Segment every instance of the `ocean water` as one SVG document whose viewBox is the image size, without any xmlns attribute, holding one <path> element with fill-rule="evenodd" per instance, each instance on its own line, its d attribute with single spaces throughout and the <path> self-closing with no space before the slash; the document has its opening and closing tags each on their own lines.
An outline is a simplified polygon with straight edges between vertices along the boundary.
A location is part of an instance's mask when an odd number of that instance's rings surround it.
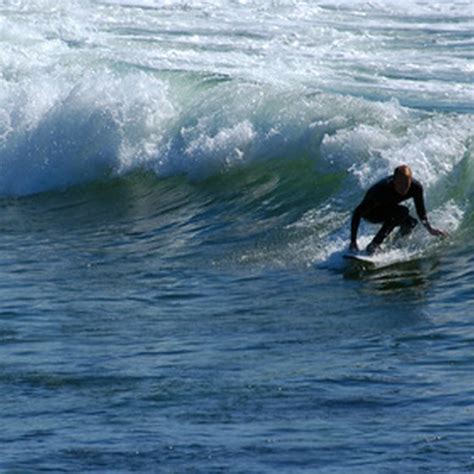
<svg viewBox="0 0 474 474">
<path fill-rule="evenodd" d="M 0 5 L 0 467 L 2 473 L 63 472 L 265 473 L 474 472 L 474 193 L 474 7 L 470 1 L 320 0 L 3 0 Z M 344 262 L 351 212 L 369 186 L 401 163 L 408 163 L 424 186 L 431 223 L 450 232 L 448 239 L 433 239 L 420 226 L 406 242 L 390 242 L 382 264 L 368 268 Z M 362 225 L 360 243 L 368 243 L 376 228 Z"/>
</svg>

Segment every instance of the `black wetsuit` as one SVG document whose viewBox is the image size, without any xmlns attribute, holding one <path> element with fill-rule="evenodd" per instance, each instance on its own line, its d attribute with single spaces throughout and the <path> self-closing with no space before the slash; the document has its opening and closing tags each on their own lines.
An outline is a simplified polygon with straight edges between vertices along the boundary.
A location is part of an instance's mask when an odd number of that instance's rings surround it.
<svg viewBox="0 0 474 474">
<path fill-rule="evenodd" d="M 393 181 L 395 177 L 391 176 L 380 181 L 371 187 L 367 192 L 363 200 L 354 211 L 351 224 L 351 242 L 355 244 L 361 217 L 372 223 L 383 223 L 382 227 L 374 238 L 371 244 L 373 246 L 379 246 L 396 226 L 401 226 L 401 234 L 408 234 L 415 226 L 418 221 L 409 215 L 409 209 L 405 206 L 400 205 L 400 202 L 413 198 L 414 200 L 417 214 L 421 222 L 427 226 L 427 218 L 423 195 L 423 187 L 418 181 L 413 179 L 410 187 L 408 191 L 404 196 L 400 194 L 395 190 Z"/>
</svg>

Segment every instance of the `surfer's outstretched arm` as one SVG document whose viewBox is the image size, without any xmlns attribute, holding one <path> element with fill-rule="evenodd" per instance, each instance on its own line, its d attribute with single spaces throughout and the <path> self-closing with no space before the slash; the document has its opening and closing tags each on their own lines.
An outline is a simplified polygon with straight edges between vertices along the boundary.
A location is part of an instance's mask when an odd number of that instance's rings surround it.
<svg viewBox="0 0 474 474">
<path fill-rule="evenodd" d="M 446 237 L 449 235 L 446 231 L 432 227 L 428 220 L 428 219 L 424 202 L 424 197 L 423 186 L 419 185 L 416 193 L 414 196 L 415 206 L 418 217 L 423 225 L 428 231 L 431 235 L 439 237 Z"/>
</svg>

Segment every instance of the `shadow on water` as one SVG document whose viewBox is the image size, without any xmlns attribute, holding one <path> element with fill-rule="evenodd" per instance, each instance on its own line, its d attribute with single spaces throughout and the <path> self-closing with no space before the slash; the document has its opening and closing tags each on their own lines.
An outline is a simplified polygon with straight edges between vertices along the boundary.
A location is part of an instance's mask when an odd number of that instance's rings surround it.
<svg viewBox="0 0 474 474">
<path fill-rule="evenodd" d="M 358 281 L 364 284 L 364 290 L 377 295 L 396 295 L 403 294 L 405 298 L 411 296 L 417 299 L 423 296 L 431 286 L 438 273 L 439 258 L 435 256 L 430 256 L 409 261 L 399 262 L 380 268 L 357 262 L 351 262 L 343 272 L 343 277 L 348 280 Z"/>
</svg>

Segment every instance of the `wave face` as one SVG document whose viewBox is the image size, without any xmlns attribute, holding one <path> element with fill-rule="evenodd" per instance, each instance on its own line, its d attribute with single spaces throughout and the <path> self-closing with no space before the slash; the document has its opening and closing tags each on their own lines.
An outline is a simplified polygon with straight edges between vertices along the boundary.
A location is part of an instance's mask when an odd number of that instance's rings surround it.
<svg viewBox="0 0 474 474">
<path fill-rule="evenodd" d="M 444 2 L 411 6 L 406 2 L 276 2 L 218 1 L 198 2 L 127 1 L 9 2 L 2 7 L 0 143 L 0 195 L 8 197 L 67 190 L 88 183 L 104 183 L 149 172 L 158 180 L 185 177 L 174 185 L 220 182 L 241 196 L 241 219 L 248 203 L 264 212 L 268 203 L 288 211 L 281 220 L 282 229 L 306 228 L 311 234 L 321 221 L 327 223 L 317 238 L 322 251 L 305 259 L 326 259 L 333 243 L 347 240 L 346 229 L 338 235 L 336 228 L 345 225 L 350 211 L 368 185 L 387 174 L 399 163 L 408 163 L 426 187 L 428 204 L 437 220 L 452 230 L 462 228 L 472 215 L 473 137 L 474 123 L 471 36 L 473 18 L 465 4 Z M 159 209 L 162 199 L 155 181 L 149 185 Z"/>
<path fill-rule="evenodd" d="M 239 193 L 245 190 L 241 209 L 256 195 L 254 207 L 264 209 L 268 199 L 277 200 L 280 207 L 296 206 L 281 226 L 312 229 L 323 219 L 328 225 L 318 239 L 323 249 L 347 234 L 331 235 L 331 225 L 345 225 L 350 211 L 367 186 L 402 162 L 411 165 L 417 177 L 426 185 L 428 204 L 438 221 L 454 230 L 469 220 L 472 212 L 473 140 L 472 14 L 464 3 L 440 2 L 411 6 L 406 2 L 254 2 L 242 1 L 174 2 L 135 0 L 131 1 L 6 2 L 1 9 L 0 98 L 0 194 L 6 198 L 67 189 L 80 184 L 125 179 L 138 173 L 152 173 L 158 180 L 183 176 L 188 183 L 204 183 L 210 179 L 220 179 Z M 160 193 L 150 184 L 158 205 Z M 309 260 L 328 257 L 323 251 Z"/>
</svg>

